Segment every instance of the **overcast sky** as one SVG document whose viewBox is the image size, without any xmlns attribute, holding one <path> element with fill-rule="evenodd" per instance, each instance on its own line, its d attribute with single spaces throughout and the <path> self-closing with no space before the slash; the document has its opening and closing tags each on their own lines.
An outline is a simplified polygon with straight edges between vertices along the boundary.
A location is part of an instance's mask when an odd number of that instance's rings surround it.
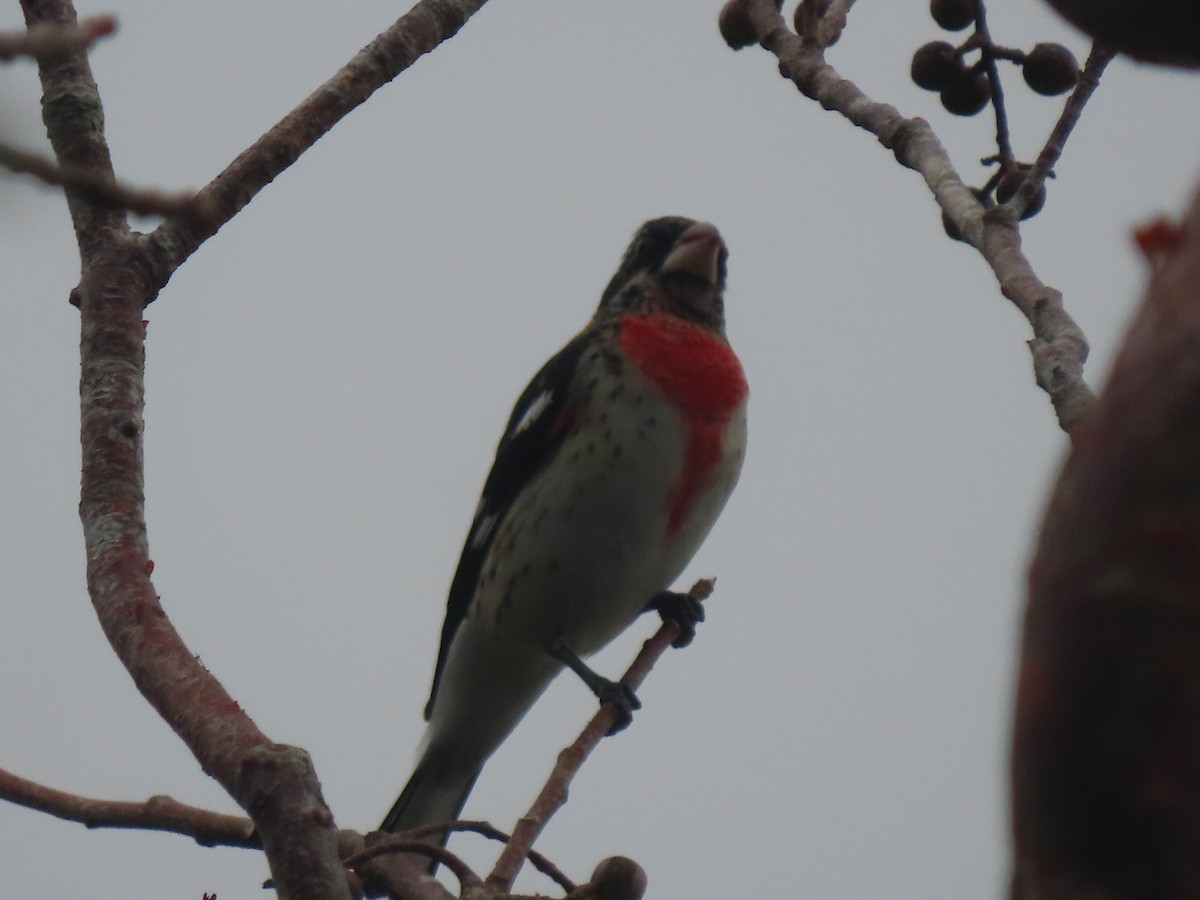
<svg viewBox="0 0 1200 900">
<path fill-rule="evenodd" d="M 715 33 L 717 4 L 688 0 L 494 0 L 455 37 L 348 118 L 188 261 L 148 311 L 147 496 L 155 585 L 183 638 L 272 738 L 308 748 L 340 826 L 374 828 L 409 774 L 434 661 L 446 589 L 501 427 L 527 377 L 587 320 L 631 233 L 645 218 L 674 212 L 713 221 L 729 244 L 728 331 L 751 380 L 750 448 L 739 491 L 684 578 L 719 576 L 707 623 L 692 648 L 668 655 L 639 694 L 645 705 L 628 731 L 601 745 L 538 846 L 577 880 L 613 852 L 640 860 L 656 897 L 780 896 L 954 900 L 1002 896 L 1008 850 L 1005 772 L 1015 647 L 1028 553 L 1065 441 L 1031 372 L 1027 327 L 972 249 L 948 242 L 924 184 L 867 135 L 801 97 L 760 48 L 731 53 Z M 0 267 L 6 284 L 0 362 L 5 472 L 0 488 L 0 570 L 7 613 L 0 634 L 0 766 L 63 789 L 106 798 L 141 799 L 157 793 L 231 813 L 236 808 L 137 694 L 105 642 L 86 598 L 78 517 L 78 313 L 66 303 L 79 263 L 61 195 L 0 175 Z M 396 17 L 395 3 L 87 1 L 80 13 L 116 12 L 122 30 L 93 53 L 117 173 L 139 184 L 197 188 Z M 1062 158 L 1045 212 L 1022 228 L 1026 252 L 1093 342 L 1087 377 L 1099 388 L 1146 274 L 1128 236 L 1136 222 L 1182 208 L 1200 171 L 1200 81 L 1116 62 Z M 257 898 L 267 868 L 257 852 L 200 848 L 175 835 L 98 832 L 0 804 L 0 884 L 10 897 Z M 940 35 L 921 0 L 862 0 L 830 61 L 874 97 L 931 120 L 969 183 L 985 180 L 977 160 L 994 152 L 989 118 L 953 119 L 906 79 L 912 50 Z M 558 751 L 593 713 L 594 702 L 577 680 L 562 678 L 485 770 L 464 813 L 508 828 L 526 808 Z M 0 70 L 0 132 L 6 140 L 44 148 L 34 67 L 19 63 Z M 1007 0 L 990 11 L 996 39 L 1019 47 L 1061 39 L 1083 59 L 1088 45 L 1032 0 Z M 1032 159 L 1062 104 L 1033 95 L 1006 69 L 1017 153 Z M 645 621 L 593 662 L 615 677 L 654 625 Z M 453 846 L 483 868 L 494 850 L 458 839 Z M 21 23 L 13 2 L 0 9 L 0 28 Z M 528 876 L 518 887 L 549 892 L 550 883 Z"/>
</svg>

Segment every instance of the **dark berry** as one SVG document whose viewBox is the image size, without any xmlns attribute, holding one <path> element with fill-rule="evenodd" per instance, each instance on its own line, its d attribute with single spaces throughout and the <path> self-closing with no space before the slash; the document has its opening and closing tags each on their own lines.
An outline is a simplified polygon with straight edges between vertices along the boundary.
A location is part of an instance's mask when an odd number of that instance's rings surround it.
<svg viewBox="0 0 1200 900">
<path fill-rule="evenodd" d="M 1026 56 L 1023 65 L 1023 77 L 1030 88 L 1040 94 L 1050 96 L 1062 94 L 1074 88 L 1078 80 L 1079 64 L 1071 52 L 1064 46 L 1054 43 L 1038 43 Z"/>
<path fill-rule="evenodd" d="M 911 66 L 911 78 L 917 86 L 930 91 L 941 91 L 964 75 L 964 66 L 955 48 L 947 42 L 935 41 L 921 46 L 913 55 Z"/>
<path fill-rule="evenodd" d="M 1018 170 L 1010 172 L 1002 177 L 996 187 L 996 200 L 1000 203 L 1004 203 L 1011 199 L 1019 190 L 1027 175 L 1025 171 Z M 1044 205 L 1046 198 L 1046 189 L 1043 183 L 1027 207 L 1021 215 L 1022 220 L 1030 218 L 1040 212 Z"/>
<path fill-rule="evenodd" d="M 975 0 L 931 0 L 930 7 L 931 16 L 941 28 L 951 31 L 959 31 L 971 25 L 975 19 Z"/>
<path fill-rule="evenodd" d="M 719 13 L 718 23 L 720 34 L 730 48 L 737 50 L 758 43 L 757 33 L 750 20 L 745 0 L 727 0 Z"/>
<path fill-rule="evenodd" d="M 942 221 L 943 227 L 947 236 L 954 240 L 959 241 L 964 240 L 958 229 L 944 211 L 942 213 Z M 991 197 L 981 189 L 977 188 L 970 188 L 971 192 L 985 209 L 993 205 Z"/>
<path fill-rule="evenodd" d="M 945 109 L 955 115 L 964 116 L 972 116 L 978 113 L 988 105 L 990 98 L 990 89 L 987 76 L 981 72 L 970 74 L 965 72 L 940 92 L 940 99 Z"/>
</svg>

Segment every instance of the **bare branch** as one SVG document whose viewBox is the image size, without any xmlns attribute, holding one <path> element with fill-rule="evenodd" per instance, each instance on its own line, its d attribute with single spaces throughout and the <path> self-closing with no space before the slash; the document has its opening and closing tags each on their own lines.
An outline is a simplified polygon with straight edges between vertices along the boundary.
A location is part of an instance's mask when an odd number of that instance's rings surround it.
<svg viewBox="0 0 1200 900">
<path fill-rule="evenodd" d="M 512 839 L 511 835 L 485 821 L 471 820 L 459 820 L 445 825 L 435 825 L 420 829 L 415 833 L 439 834 L 444 831 L 456 831 L 476 833 L 486 838 L 506 843 Z M 554 881 L 567 892 L 575 890 L 578 886 L 546 857 L 535 849 L 529 848 L 526 859 L 540 872 Z"/>
<path fill-rule="evenodd" d="M 771 0 L 747 0 L 750 19 L 763 47 L 778 57 L 780 74 L 794 82 L 801 93 L 872 134 L 905 166 L 921 173 L 939 205 L 967 241 L 977 248 L 991 267 L 1003 293 L 1029 321 L 1035 335 L 1029 343 L 1037 384 L 1050 395 L 1060 427 L 1069 433 L 1090 409 L 1095 397 L 1082 376 L 1088 348 L 1083 333 L 1063 308 L 1061 293 L 1041 283 L 1021 249 L 1016 217 L 1008 206 L 994 208 L 987 216 L 958 174 L 936 135 L 924 119 L 903 117 L 895 107 L 872 100 L 825 61 L 822 49 L 807 45 L 788 28 Z"/>
<path fill-rule="evenodd" d="M 1062 155 L 1066 142 L 1078 121 L 1084 108 L 1098 85 L 1103 71 L 1114 56 L 1114 52 L 1094 43 L 1078 81 L 1047 141 L 1021 187 L 1007 204 L 1018 217 L 1028 206 Z"/>
<path fill-rule="evenodd" d="M 793 22 L 800 37 L 807 44 L 824 49 L 836 43 L 845 27 L 848 12 L 855 0 L 801 0 L 794 14 Z"/>
<path fill-rule="evenodd" d="M 560 752 L 555 768 L 528 812 L 518 821 L 511 838 L 485 882 L 491 889 L 510 890 L 530 849 L 551 817 L 565 802 L 569 785 L 588 757 L 617 721 L 618 711 L 609 704 L 599 710 L 572 745 Z M 621 683 L 635 690 L 641 685 L 658 660 L 681 634 L 679 622 L 666 620 L 658 631 L 644 643 L 642 649 L 621 679 Z M 697 600 L 705 600 L 713 593 L 715 581 L 702 578 L 688 592 Z"/>
<path fill-rule="evenodd" d="M 350 897 L 349 888 L 338 857 L 337 834 L 308 756 L 302 750 L 272 743 L 186 646 L 166 617 L 149 577 L 151 569 L 144 511 L 142 436 L 144 400 L 144 303 L 153 291 L 143 253 L 130 234 L 124 213 L 100 206 L 78 189 L 66 190 L 80 251 L 82 274 L 76 293 L 81 313 L 81 409 L 82 477 L 80 511 L 86 548 L 88 589 L 103 631 L 142 694 L 188 746 L 206 772 L 216 779 L 255 821 L 281 896 L 300 900 Z M 85 53 L 79 53 L 38 64 L 43 88 L 43 119 L 60 165 L 112 178 L 113 168 L 105 137 L 101 102 Z M 78 18 L 70 0 L 21 0 L 27 25 L 74 25 Z"/>
<path fill-rule="evenodd" d="M 183 804 L 167 796 L 156 795 L 143 802 L 116 801 L 91 798 L 59 790 L 30 781 L 0 768 L 0 798 L 28 808 L 48 813 L 62 819 L 79 822 L 89 828 L 124 828 L 163 831 L 187 835 L 206 847 L 216 845 L 257 848 L 262 846 L 254 833 L 254 823 L 246 817 L 223 814 Z"/>
<path fill-rule="evenodd" d="M 169 193 L 154 189 L 133 187 L 119 182 L 109 173 L 70 166 L 61 166 L 41 156 L 0 143 L 0 165 L 16 173 L 28 174 L 49 185 L 63 187 L 74 191 L 91 203 L 104 208 L 129 211 L 142 216 L 174 216 L 192 220 L 202 220 L 212 215 L 211 204 L 204 201 L 193 192 Z"/>
<path fill-rule="evenodd" d="M 24 32 L 12 31 L 0 31 L 0 62 L 8 62 L 20 57 L 27 57 L 46 62 L 56 61 L 68 56 L 88 50 L 101 38 L 113 34 L 117 29 L 117 18 L 112 15 L 100 15 L 83 19 L 76 24 L 42 23 L 35 25 Z"/>
<path fill-rule="evenodd" d="M 465 892 L 479 887 L 483 882 L 460 857 L 435 843 L 412 837 L 387 835 L 346 858 L 343 862 L 349 868 L 362 866 L 380 857 L 395 854 L 418 854 L 432 858 L 445 867 L 456 877 Z"/>
<path fill-rule="evenodd" d="M 855 0 L 831 0 L 829 6 L 818 25 L 816 31 L 817 45 L 826 48 L 837 42 L 845 28 L 848 14 Z"/>
<path fill-rule="evenodd" d="M 143 371 L 144 359 L 142 310 L 185 258 L 352 108 L 418 58 L 455 33 L 484 0 L 421 0 L 414 9 L 353 59 L 349 65 L 232 164 L 200 197 L 200 216 L 194 205 L 174 214 L 150 237 L 133 237 L 121 211 L 96 200 L 111 199 L 116 183 L 103 127 L 103 111 L 88 61 L 82 52 L 40 61 L 44 121 L 58 161 L 57 171 L 19 159 L 49 177 L 63 179 L 81 253 L 82 278 L 72 296 L 81 309 L 81 385 L 83 472 L 80 509 L 87 551 L 89 592 L 104 632 L 141 691 L 208 771 L 255 820 L 281 897 L 347 897 L 349 888 L 337 856 L 337 832 L 306 753 L 270 742 L 185 645 L 168 620 L 151 583 L 144 508 L 142 456 Z M 21 0 L 29 28 L 76 29 L 77 15 L 70 0 Z"/>
<path fill-rule="evenodd" d="M 63 57 L 39 60 L 39 72 L 43 87 L 42 114 L 57 161 L 62 168 L 93 173 L 93 177 L 115 179 L 110 153 L 105 137 L 102 105 L 86 54 L 78 52 Z M 115 241 L 122 241 L 129 233 L 123 210 L 97 205 L 76 190 L 67 190 L 66 194 L 85 270 L 92 261 L 92 256 Z M 75 28 L 79 22 L 71 0 L 20 0 L 27 26 L 31 31 L 46 27 Z"/>
<path fill-rule="evenodd" d="M 207 239 L 338 122 L 421 57 L 454 35 L 487 0 L 419 0 L 412 9 L 355 55 L 345 66 L 275 125 L 200 191 L 200 197 L 217 212 L 199 224 L 194 220 L 170 219 L 146 238 L 146 248 L 155 266 L 156 290 L 164 286 L 176 269 Z"/>
</svg>

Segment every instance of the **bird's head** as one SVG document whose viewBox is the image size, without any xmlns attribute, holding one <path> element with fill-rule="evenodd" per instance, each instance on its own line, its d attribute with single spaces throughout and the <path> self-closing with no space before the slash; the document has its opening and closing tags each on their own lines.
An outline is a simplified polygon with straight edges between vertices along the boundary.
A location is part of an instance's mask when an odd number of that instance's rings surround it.
<svg viewBox="0 0 1200 900">
<path fill-rule="evenodd" d="M 726 278 L 727 248 L 714 225 L 677 216 L 649 220 L 638 229 L 624 255 L 618 269 L 602 295 L 598 315 L 606 317 L 631 312 L 662 312 L 692 321 L 718 331 L 724 328 L 723 294 Z"/>
</svg>

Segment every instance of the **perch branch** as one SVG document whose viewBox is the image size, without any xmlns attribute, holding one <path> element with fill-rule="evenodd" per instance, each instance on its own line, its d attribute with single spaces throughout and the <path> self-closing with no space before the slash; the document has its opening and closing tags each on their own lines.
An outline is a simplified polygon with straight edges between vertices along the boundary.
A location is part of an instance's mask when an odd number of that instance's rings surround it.
<svg viewBox="0 0 1200 900">
<path fill-rule="evenodd" d="M 565 802 L 569 785 L 587 758 L 617 721 L 617 710 L 610 705 L 603 705 L 571 746 L 561 751 L 555 767 L 542 790 L 527 813 L 518 821 L 511 838 L 485 882 L 492 889 L 509 890 L 533 844 L 552 816 Z M 645 644 L 622 678 L 621 683 L 635 690 L 641 685 L 658 660 L 680 635 L 680 624 L 668 619 Z M 688 592 L 698 600 L 706 600 L 713 591 L 715 581 L 702 578 Z"/>
</svg>

